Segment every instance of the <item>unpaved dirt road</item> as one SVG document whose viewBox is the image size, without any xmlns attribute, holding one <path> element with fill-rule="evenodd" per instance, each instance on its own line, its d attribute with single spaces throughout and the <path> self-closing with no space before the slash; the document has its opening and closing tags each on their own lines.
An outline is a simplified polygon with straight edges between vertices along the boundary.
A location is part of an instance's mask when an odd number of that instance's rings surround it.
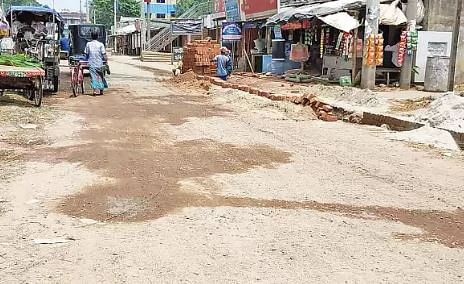
<svg viewBox="0 0 464 284">
<path fill-rule="evenodd" d="M 341 283 L 464 283 L 464 159 L 459 155 L 448 157 L 435 150 L 387 140 L 385 131 L 362 126 L 317 121 L 304 109 L 229 90 L 193 88 L 189 82 L 162 81 L 169 73 L 142 68 L 124 58 L 112 58 L 111 90 L 103 97 L 82 96 L 70 99 L 67 89 L 47 100 L 43 111 L 49 113 L 34 132 L 44 143 L 13 143 L 8 135 L 16 125 L 1 126 L 0 144 L 11 159 L 1 162 L 4 179 L 0 181 L 0 283 Z M 13 104 L 0 101 L 0 111 Z M 31 112 L 25 104 L 14 111 Z M 12 153 L 21 153 L 20 158 L 11 161 Z"/>
</svg>

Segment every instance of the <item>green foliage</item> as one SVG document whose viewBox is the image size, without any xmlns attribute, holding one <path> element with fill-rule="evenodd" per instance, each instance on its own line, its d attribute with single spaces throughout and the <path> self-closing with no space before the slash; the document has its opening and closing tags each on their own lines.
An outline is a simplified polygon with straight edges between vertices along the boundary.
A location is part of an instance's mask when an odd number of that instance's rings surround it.
<svg viewBox="0 0 464 284">
<path fill-rule="evenodd" d="M 43 6 L 35 0 L 4 0 L 4 6 L 5 10 L 8 10 L 8 7 L 13 6 Z"/>
<path fill-rule="evenodd" d="M 91 8 L 91 16 L 95 12 L 96 23 L 105 25 L 109 29 L 113 25 L 114 21 L 114 0 L 90 0 L 89 4 Z M 140 2 L 137 0 L 118 0 L 118 9 L 117 14 L 118 18 L 122 16 L 127 17 L 140 17 Z"/>
<path fill-rule="evenodd" d="M 205 2 L 205 0 L 178 0 L 177 3 L 177 14 L 180 15 L 195 5 Z"/>
</svg>

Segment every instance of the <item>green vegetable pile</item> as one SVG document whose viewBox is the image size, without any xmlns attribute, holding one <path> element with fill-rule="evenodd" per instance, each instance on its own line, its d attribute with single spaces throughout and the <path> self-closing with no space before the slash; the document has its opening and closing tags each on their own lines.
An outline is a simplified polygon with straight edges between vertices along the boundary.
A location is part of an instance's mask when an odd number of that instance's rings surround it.
<svg viewBox="0 0 464 284">
<path fill-rule="evenodd" d="M 23 54 L 19 54 L 13 55 L 3 54 L 5 55 L 0 55 L 0 65 L 12 66 L 17 67 L 35 67 L 42 68 L 42 64 L 36 60 L 36 59 L 29 56 Z"/>
</svg>

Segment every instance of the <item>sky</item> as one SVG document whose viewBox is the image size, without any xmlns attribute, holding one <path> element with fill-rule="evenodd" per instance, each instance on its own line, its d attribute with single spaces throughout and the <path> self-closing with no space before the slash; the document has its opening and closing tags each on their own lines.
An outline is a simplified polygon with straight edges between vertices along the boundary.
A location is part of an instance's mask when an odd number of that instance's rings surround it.
<svg viewBox="0 0 464 284">
<path fill-rule="evenodd" d="M 55 9 L 59 11 L 63 9 L 68 9 L 74 11 L 79 11 L 79 4 L 80 0 L 55 0 Z M 39 3 L 49 5 L 47 6 L 52 7 L 53 0 L 37 0 Z M 82 9 L 85 10 L 85 4 L 86 0 L 82 0 Z"/>
</svg>

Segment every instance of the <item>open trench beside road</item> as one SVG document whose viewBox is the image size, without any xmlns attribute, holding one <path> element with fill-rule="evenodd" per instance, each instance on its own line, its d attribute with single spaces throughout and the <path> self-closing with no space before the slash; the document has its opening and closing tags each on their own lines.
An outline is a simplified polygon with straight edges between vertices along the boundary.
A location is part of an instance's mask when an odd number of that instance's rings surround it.
<svg viewBox="0 0 464 284">
<path fill-rule="evenodd" d="M 70 99 L 66 88 L 56 97 L 48 98 L 46 103 L 66 116 L 75 115 L 79 117 L 78 123 L 70 124 L 77 131 L 67 138 L 55 133 L 52 145 L 36 147 L 28 153 L 26 164 L 71 165 L 75 169 L 56 176 L 34 169 L 0 187 L 12 203 L 10 211 L 0 215 L 0 227 L 5 228 L 3 240 L 16 248 L 0 247 L 0 268 L 4 267 L 5 279 L 27 281 L 38 275 L 39 280 L 70 281 L 83 280 L 118 283 L 141 280 L 175 282 L 179 281 L 274 282 L 304 282 L 309 279 L 325 282 L 356 279 L 360 282 L 419 280 L 443 282 L 463 280 L 464 253 L 463 162 L 456 158 L 443 158 L 426 149 L 414 149 L 403 143 L 388 141 L 370 128 L 338 122 L 332 124 L 314 120 L 295 106 L 284 111 L 263 99 L 243 94 L 236 96 L 215 88 L 208 91 L 186 81 L 181 84 L 160 78 L 168 77 L 167 73 L 126 64 L 114 58 L 109 91 L 102 97 L 82 96 Z M 74 236 L 65 252 L 50 248 L 35 248 L 39 263 L 30 260 L 26 267 L 11 266 L 11 261 L 25 253 L 24 249 L 36 235 L 60 231 Z M 102 252 L 102 257 L 66 276 L 62 271 L 82 263 L 79 247 L 86 251 Z M 293 252 L 290 263 L 279 255 L 259 250 L 272 244 Z M 205 257 L 224 248 L 231 251 L 229 259 L 203 261 Z M 44 198 L 43 207 L 31 208 L 16 205 L 40 195 Z M 206 226 L 225 231 L 218 238 L 205 243 Z M 28 228 L 23 220 L 37 215 L 37 222 L 46 224 L 42 229 Z M 92 182 L 82 183 L 79 179 L 81 170 L 99 176 Z M 81 276 L 98 267 L 104 270 L 118 268 L 120 272 L 99 272 L 94 275 Z M 115 265 L 108 252 L 126 251 Z M 185 214 L 195 216 L 186 218 L 196 223 L 187 225 L 174 220 Z M 158 271 L 142 271 L 128 264 L 134 262 L 141 268 L 159 267 Z M 44 181 L 48 192 L 46 198 L 36 190 Z M 75 225 L 76 220 L 96 220 L 84 227 Z M 53 263 L 56 255 L 65 256 L 69 263 Z M 275 240 L 259 237 L 272 231 Z M 228 219 L 227 223 L 210 218 L 217 215 Z M 145 247 L 145 252 L 127 249 L 133 246 Z M 128 248 L 118 244 L 118 240 L 129 240 Z M 58 187 L 64 184 L 75 185 L 73 190 Z M 323 254 L 330 254 L 321 262 L 313 262 Z M 240 269 L 250 266 L 252 270 L 242 275 Z M 21 240 L 14 236 L 20 226 L 22 234 Z M 244 251 L 244 243 L 255 252 Z M 398 258 L 399 250 L 409 256 Z M 178 259 L 178 263 L 169 263 L 168 258 Z M 149 237 L 156 232 L 165 236 Z M 313 240 L 313 234 L 324 236 Z M 103 237 L 107 242 L 95 243 Z M 240 219 L 249 220 L 246 226 Z M 201 250 L 195 243 L 203 243 Z M 375 260 L 382 263 L 380 270 Z M 309 249 L 308 242 L 316 245 Z"/>
</svg>

